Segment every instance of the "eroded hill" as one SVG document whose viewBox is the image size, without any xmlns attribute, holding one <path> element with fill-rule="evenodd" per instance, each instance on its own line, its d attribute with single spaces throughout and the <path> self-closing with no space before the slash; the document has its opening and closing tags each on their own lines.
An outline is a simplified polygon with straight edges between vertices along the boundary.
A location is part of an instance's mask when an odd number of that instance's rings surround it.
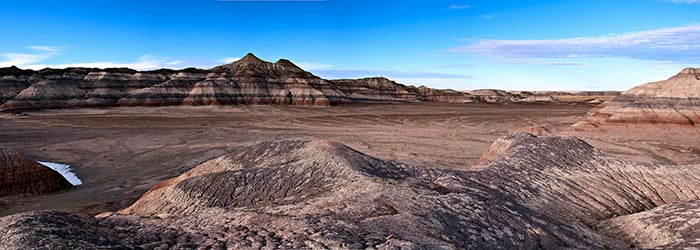
<svg viewBox="0 0 700 250">
<path fill-rule="evenodd" d="M 608 237 L 621 235 L 596 232 L 599 222 L 624 215 L 633 214 L 676 202 L 699 199 L 694 192 L 700 185 L 698 166 L 662 166 L 632 162 L 609 156 L 574 137 L 539 137 L 526 133 L 513 133 L 502 138 L 506 143 L 495 143 L 490 157 L 470 171 L 451 170 L 412 166 L 368 156 L 341 144 L 323 140 L 268 142 L 240 149 L 208 161 L 176 178 L 164 181 L 155 186 L 130 207 L 119 212 L 89 218 L 61 212 L 31 212 L 0 218 L 0 244 L 22 248 L 57 246 L 125 248 L 181 247 L 246 248 L 272 247 L 277 248 L 388 248 L 396 246 L 409 248 L 534 249 L 582 248 L 587 249 L 616 249 L 630 247 L 629 239 Z"/>
</svg>

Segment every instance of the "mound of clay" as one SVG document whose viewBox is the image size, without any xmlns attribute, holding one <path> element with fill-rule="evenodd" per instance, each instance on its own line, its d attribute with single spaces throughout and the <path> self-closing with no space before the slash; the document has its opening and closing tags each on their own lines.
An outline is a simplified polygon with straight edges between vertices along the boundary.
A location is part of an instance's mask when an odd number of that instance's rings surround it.
<svg viewBox="0 0 700 250">
<path fill-rule="evenodd" d="M 700 187 L 700 169 L 696 166 L 662 166 L 628 161 L 609 156 L 578 138 L 557 136 L 543 137 L 528 136 L 521 134 L 508 134 L 505 138 L 513 138 L 509 149 L 477 167 L 481 176 L 478 180 L 487 180 L 484 184 L 511 194 L 522 204 L 553 217 L 573 224 L 591 226 L 601 220 L 648 210 L 658 206 L 675 202 L 698 199 L 698 195 L 691 191 Z"/>
<path fill-rule="evenodd" d="M 700 220 L 697 215 L 700 214 L 700 200 L 690 200 L 692 201 L 680 202 L 658 207 L 651 210 L 635 214 L 622 216 L 601 222 L 598 226 L 600 231 L 612 236 L 625 240 L 640 248 L 651 249 L 695 249 L 700 248 L 700 234 L 696 231 L 700 225 Z"/>
<path fill-rule="evenodd" d="M 467 93 L 451 90 L 442 90 L 434 89 L 423 86 L 417 87 L 404 85 L 383 77 L 372 77 L 374 78 L 351 79 L 331 80 L 330 82 L 346 93 L 351 93 L 352 99 L 362 100 L 368 102 L 387 100 L 394 99 L 399 100 L 420 101 L 441 102 L 472 103 L 478 101 L 478 98 Z"/>
<path fill-rule="evenodd" d="M 514 203 L 468 179 L 463 172 L 412 167 L 370 157 L 343 145 L 327 141 L 288 141 L 266 143 L 209 161 L 179 177 L 159 184 L 147 193 L 133 205 L 120 213 L 144 216 L 151 216 L 165 213 L 183 216 L 191 216 L 219 211 L 235 211 L 239 221 L 249 227 L 275 231 L 275 235 L 286 235 L 300 238 L 309 247 L 329 247 L 362 248 L 395 245 L 422 247 L 476 248 L 483 247 L 532 248 L 540 244 L 554 248 L 558 246 L 605 246 L 612 243 L 584 229 L 552 221 L 538 213 Z M 328 235 L 299 235 L 297 227 L 310 228 L 316 232 L 329 232 Z M 523 233 L 532 228 L 542 233 L 535 235 Z M 503 241 L 508 237 L 520 237 L 519 241 Z"/>
<path fill-rule="evenodd" d="M 503 103 L 520 101 L 522 97 L 521 95 L 506 91 L 502 90 L 490 89 L 483 89 L 479 90 L 474 90 L 466 92 L 477 97 L 480 102 L 493 103 Z"/>
<path fill-rule="evenodd" d="M 109 236 L 83 243 L 74 243 L 76 247 L 98 247 L 172 248 L 193 246 L 220 248 L 378 248 L 543 249 L 617 249 L 629 246 L 629 238 L 614 239 L 594 230 L 599 223 L 616 217 L 638 213 L 668 204 L 699 199 L 693 191 L 700 186 L 700 169 L 696 166 L 658 166 L 627 161 L 608 156 L 578 138 L 553 136 L 537 137 L 527 132 L 507 134 L 492 146 L 490 159 L 470 171 L 463 171 L 410 166 L 365 155 L 341 144 L 328 141 L 280 141 L 257 144 L 210 160 L 180 176 L 157 184 L 130 207 L 118 213 L 101 216 L 97 219 L 67 221 L 68 228 L 78 225 Z M 25 221 L 38 221 L 39 226 L 50 222 L 46 217 L 55 216 L 54 212 L 19 214 L 2 221 L 22 230 L 4 230 L 0 225 L 0 239 L 12 239 L 17 248 L 32 247 L 32 230 Z M 62 245 L 67 241 L 51 235 L 43 235 L 43 244 Z M 68 230 L 55 230 L 54 235 L 71 234 Z M 69 214 L 60 214 L 61 218 L 74 218 Z"/>
<path fill-rule="evenodd" d="M 510 133 L 501 137 L 494 141 L 490 147 L 481 156 L 476 162 L 477 166 L 482 166 L 481 163 L 488 161 L 500 155 L 509 150 L 515 146 L 521 143 L 525 143 L 535 139 L 538 137 L 530 133 Z"/>
<path fill-rule="evenodd" d="M 73 187 L 65 178 L 55 171 L 45 166 L 41 165 L 35 161 L 23 155 L 11 150 L 0 148 L 0 197 L 13 196 L 29 196 L 45 194 L 65 190 Z"/>
<path fill-rule="evenodd" d="M 130 228 L 129 237 L 140 239 L 146 231 L 158 242 L 166 247 L 174 247 L 178 244 L 235 248 L 376 248 L 406 247 L 411 248 L 492 248 L 522 249 L 575 247 L 580 248 L 608 248 L 617 246 L 617 242 L 585 228 L 560 222 L 517 203 L 507 195 L 473 180 L 478 176 L 468 172 L 408 166 L 367 156 L 343 145 L 327 141 L 283 141 L 259 144 L 209 161 L 174 179 L 165 181 L 155 186 L 132 206 L 117 214 L 102 218 L 93 226 L 97 232 L 104 232 L 108 226 L 119 222 L 127 224 L 118 228 Z M 27 236 L 10 232 L 0 236 L 18 238 Z M 134 239 L 132 247 L 148 247 L 142 242 Z M 176 238 L 178 241 L 160 241 L 164 238 Z M 119 238 L 116 242 L 123 244 L 126 240 Z M 43 216 L 29 214 L 34 219 Z"/>
<path fill-rule="evenodd" d="M 676 75 L 664 81 L 654 82 L 638 86 L 626 91 L 605 105 L 593 110 L 580 122 L 573 127 L 584 129 L 609 124 L 677 124 L 694 126 L 700 122 L 700 69 L 686 68 Z"/>
</svg>

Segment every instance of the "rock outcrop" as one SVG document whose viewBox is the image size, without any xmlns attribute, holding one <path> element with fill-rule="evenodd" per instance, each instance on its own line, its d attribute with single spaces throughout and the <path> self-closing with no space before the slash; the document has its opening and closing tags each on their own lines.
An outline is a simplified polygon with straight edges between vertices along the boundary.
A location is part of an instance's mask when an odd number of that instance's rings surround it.
<svg viewBox="0 0 700 250">
<path fill-rule="evenodd" d="M 514 93 L 508 91 L 493 89 L 482 89 L 469 91 L 466 92 L 472 95 L 478 97 L 480 102 L 491 103 L 502 103 L 515 102 L 520 101 L 523 97 L 522 95 Z"/>
<path fill-rule="evenodd" d="M 612 218 L 639 213 L 653 213 L 669 204 L 697 200 L 696 190 L 700 187 L 700 168 L 696 166 L 659 166 L 628 161 L 606 155 L 578 138 L 553 136 L 540 137 L 521 132 L 506 135 L 490 149 L 488 159 L 470 171 L 464 171 L 412 166 L 370 157 L 341 144 L 323 140 L 267 142 L 241 149 L 208 161 L 178 177 L 157 184 L 130 207 L 117 213 L 103 214 L 94 219 L 57 212 L 34 212 L 0 218 L 0 244 L 21 248 L 70 245 L 79 248 L 131 247 L 136 248 L 166 248 L 209 247 L 217 249 L 234 248 L 393 248 L 528 249 L 618 249 L 630 246 L 631 238 L 611 227 L 603 226 Z M 87 232 L 94 232 L 94 237 L 78 243 L 72 239 L 89 236 Z M 62 230 L 55 223 L 67 224 Z"/>
<path fill-rule="evenodd" d="M 252 54 L 248 54 L 239 60 L 207 70 L 191 68 L 176 70 L 165 69 L 146 71 L 140 71 L 124 68 L 110 68 L 106 69 L 88 68 L 45 69 L 37 71 L 20 69 L 16 67 L 0 68 L 0 110 L 17 110 L 58 108 L 133 106 L 200 105 L 271 104 L 284 105 L 304 105 L 323 106 L 358 103 L 423 102 L 484 103 L 533 102 L 557 102 L 551 95 L 522 94 L 500 90 L 486 90 L 462 91 L 434 89 L 423 86 L 418 87 L 404 85 L 382 77 L 355 79 L 325 80 L 306 71 L 284 58 L 274 63 L 261 60 Z"/>
<path fill-rule="evenodd" d="M 574 137 L 537 137 L 520 133 L 506 135 L 502 140 L 511 143 L 494 147 L 509 148 L 477 167 L 481 176 L 478 180 L 487 180 L 484 184 L 512 194 L 518 202 L 552 217 L 574 224 L 592 226 L 597 222 L 606 219 L 648 210 L 658 206 L 675 202 L 694 200 L 700 197 L 694 190 L 700 189 L 700 169 L 696 166 L 663 166 L 627 161 L 607 155 L 583 141 Z"/>
<path fill-rule="evenodd" d="M 693 200 L 689 201 L 674 203 L 658 207 L 648 211 L 618 217 L 603 221 L 598 224 L 598 230 L 606 234 L 617 238 L 626 240 L 638 248 L 651 249 L 696 249 L 700 248 L 700 234 L 696 231 L 700 225 L 700 220 L 697 215 L 700 213 L 700 200 Z"/>
<path fill-rule="evenodd" d="M 393 99 L 397 100 L 416 101 L 443 102 L 468 103 L 478 102 L 480 99 L 467 93 L 451 90 L 443 90 L 433 89 L 423 86 L 417 87 L 404 85 L 393 81 L 383 77 L 375 77 L 373 78 L 351 79 L 330 80 L 330 82 L 346 93 L 350 93 L 353 99 L 369 102 L 374 102 Z"/>
<path fill-rule="evenodd" d="M 583 129 L 613 124 L 673 124 L 694 126 L 700 123 L 700 69 L 686 68 L 676 75 L 666 80 L 644 84 L 626 91 L 611 101 L 593 110 L 581 121 L 573 126 Z"/>
<path fill-rule="evenodd" d="M 35 196 L 65 190 L 73 187 L 66 179 L 57 172 L 45 166 L 41 165 L 35 161 L 19 153 L 12 150 L 0 148 L 0 197 L 17 196 Z"/>
<path fill-rule="evenodd" d="M 23 70 L 13 67 L 0 69 L 0 110 L 15 110 L 57 108 L 131 106 L 204 105 L 263 104 L 323 106 L 363 102 L 377 103 L 427 101 L 471 102 L 479 101 L 467 93 L 450 90 L 439 90 L 422 87 L 406 86 L 384 78 L 369 78 L 353 80 L 326 80 L 305 71 L 288 60 L 282 59 L 274 63 L 264 61 L 249 53 L 238 61 L 206 70 L 191 68 L 176 70 L 165 69 L 150 71 L 139 71 L 123 68 L 100 69 L 88 68 L 44 69 L 39 71 Z"/>
</svg>

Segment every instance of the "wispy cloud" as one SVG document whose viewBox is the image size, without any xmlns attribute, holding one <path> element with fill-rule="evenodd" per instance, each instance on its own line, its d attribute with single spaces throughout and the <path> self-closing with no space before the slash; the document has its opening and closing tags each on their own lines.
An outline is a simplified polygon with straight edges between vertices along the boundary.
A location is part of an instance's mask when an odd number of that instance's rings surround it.
<svg viewBox="0 0 700 250">
<path fill-rule="evenodd" d="M 449 9 L 458 10 L 462 10 L 471 8 L 471 6 L 469 5 L 458 5 L 454 4 L 456 5 L 451 5 L 450 4 Z"/>
<path fill-rule="evenodd" d="M 25 68 L 33 69 L 54 68 L 82 67 L 95 68 L 129 68 L 139 70 L 149 70 L 154 69 L 167 68 L 181 65 L 183 61 L 172 61 L 167 58 L 148 55 L 144 55 L 131 62 L 117 62 L 101 61 L 77 63 L 55 64 L 31 64 L 21 65 Z"/>
<path fill-rule="evenodd" d="M 320 63 L 306 62 L 297 62 L 299 63 L 295 63 L 295 64 L 303 69 L 308 70 L 321 70 L 333 68 L 333 65 Z"/>
<path fill-rule="evenodd" d="M 62 46 L 28 46 L 27 48 L 31 52 L 23 53 L 0 53 L 0 67 L 17 66 L 23 66 L 43 61 L 54 57 L 59 54 L 61 49 L 65 47 Z"/>
<path fill-rule="evenodd" d="M 508 40 L 486 39 L 478 40 L 468 45 L 451 49 L 452 52 L 467 53 L 475 53 L 504 56 L 547 58 L 567 58 L 603 56 L 624 57 L 652 60 L 684 60 L 700 58 L 700 25 L 689 25 L 678 27 L 627 33 L 596 37 L 580 37 L 561 39 L 529 40 Z"/>
<path fill-rule="evenodd" d="M 531 65 L 554 66 L 560 66 L 564 67 L 571 66 L 586 66 L 586 63 L 578 62 L 556 61 L 546 61 L 536 60 L 528 58 L 510 58 L 507 60 L 499 62 L 479 63 L 454 64 L 438 65 L 439 68 L 455 69 L 468 68 L 474 68 L 478 66 L 493 65 Z"/>
<path fill-rule="evenodd" d="M 38 51 L 41 51 L 49 53 L 56 54 L 60 52 L 61 50 L 65 48 L 65 46 L 29 46 L 26 48 Z"/>
<path fill-rule="evenodd" d="M 664 2 L 674 3 L 679 4 L 700 4 L 700 0 L 664 0 Z"/>
<path fill-rule="evenodd" d="M 516 60 L 516 61 L 505 62 L 501 63 L 492 63 L 495 64 L 500 64 L 521 65 L 536 65 L 555 66 L 582 66 L 586 65 L 586 64 L 578 62 L 559 62 L 539 61 L 532 61 L 528 60 L 520 61 Z"/>
<path fill-rule="evenodd" d="M 371 77 L 377 77 L 382 76 L 392 78 L 471 78 L 471 75 L 461 74 L 444 73 L 438 72 L 416 71 L 387 70 L 374 70 L 354 69 L 346 70 L 330 69 L 328 70 L 315 70 L 314 73 L 331 78 L 348 78 Z"/>
<path fill-rule="evenodd" d="M 16 66 L 22 68 L 34 69 L 53 68 L 81 67 L 102 68 L 111 68 L 126 67 L 140 70 L 157 69 L 161 68 L 182 66 L 184 62 L 180 60 L 170 60 L 169 58 L 150 55 L 144 55 L 131 62 L 122 62 L 100 61 L 72 63 L 44 63 L 60 55 L 67 46 L 27 46 L 26 48 L 30 52 L 20 53 L 0 53 L 0 67 Z"/>
<path fill-rule="evenodd" d="M 231 63 L 240 59 L 240 57 L 227 57 L 225 58 L 224 58 L 220 60 L 217 61 L 221 63 L 227 63 L 225 64 Z"/>
<path fill-rule="evenodd" d="M 165 65 L 173 66 L 174 65 L 179 65 L 183 63 L 183 61 L 179 60 L 175 60 L 177 61 L 171 61 L 162 63 Z"/>
</svg>

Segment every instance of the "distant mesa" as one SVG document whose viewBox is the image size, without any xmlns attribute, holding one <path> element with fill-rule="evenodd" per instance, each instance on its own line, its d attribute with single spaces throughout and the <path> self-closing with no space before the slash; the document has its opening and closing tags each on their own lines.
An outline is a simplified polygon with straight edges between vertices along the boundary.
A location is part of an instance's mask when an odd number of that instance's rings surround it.
<svg viewBox="0 0 700 250">
<path fill-rule="evenodd" d="M 404 85 L 383 77 L 355 79 L 326 80 L 304 70 L 285 58 L 273 63 L 265 61 L 250 53 L 236 61 L 207 70 L 191 68 L 177 70 L 165 69 L 142 71 L 125 68 L 110 68 L 106 69 L 88 68 L 44 69 L 37 71 L 20 69 L 16 67 L 0 68 L 0 111 L 17 111 L 34 109 L 133 106 L 206 105 L 294 105 L 325 106 L 364 103 L 433 102 L 472 103 L 553 102 L 559 102 L 551 96 L 561 93 L 514 92 L 499 90 L 456 91 Z"/>
<path fill-rule="evenodd" d="M 577 129 L 590 129 L 602 126 L 620 124 L 673 124 L 689 126 L 695 126 L 700 124 L 700 69 L 694 68 L 687 68 L 667 80 L 644 84 L 626 91 L 611 101 L 593 110 L 581 121 L 573 126 Z"/>
<path fill-rule="evenodd" d="M 270 104 L 279 105 L 301 105 L 324 106 L 359 103 L 383 103 L 428 101 L 477 102 L 478 98 L 470 94 L 451 90 L 426 89 L 403 85 L 383 78 L 371 78 L 352 80 L 326 80 L 305 71 L 287 59 L 281 59 L 274 63 L 264 61 L 250 53 L 236 61 L 207 70 L 190 68 L 179 70 L 164 69 L 149 71 L 138 71 L 124 68 L 114 69 L 78 68 L 31 70 L 24 70 L 14 67 L 0 69 L 0 110 L 17 110 L 55 108 L 102 107 L 125 106 L 205 105 Z"/>
</svg>

